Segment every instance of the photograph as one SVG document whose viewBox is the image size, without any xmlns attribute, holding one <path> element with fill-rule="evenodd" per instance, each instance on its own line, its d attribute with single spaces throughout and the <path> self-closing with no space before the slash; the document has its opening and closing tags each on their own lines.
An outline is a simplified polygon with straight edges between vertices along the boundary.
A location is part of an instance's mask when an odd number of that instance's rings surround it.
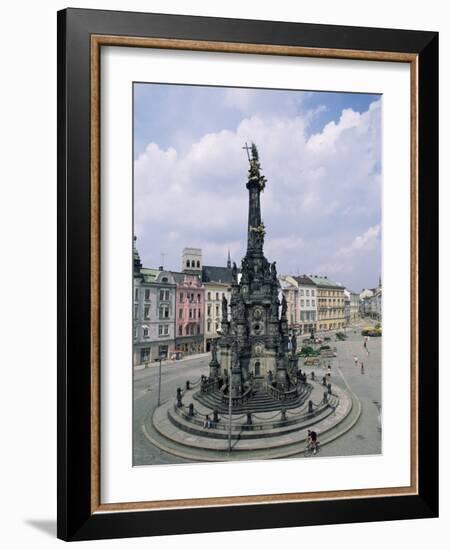
<svg viewBox="0 0 450 550">
<path fill-rule="evenodd" d="M 130 329 L 133 341 L 133 467 L 184 463 L 323 458 L 382 455 L 383 302 L 382 221 L 383 166 L 382 159 L 383 95 L 374 93 L 193 85 L 134 81 L 133 86 L 133 221 L 131 310 Z"/>
</svg>

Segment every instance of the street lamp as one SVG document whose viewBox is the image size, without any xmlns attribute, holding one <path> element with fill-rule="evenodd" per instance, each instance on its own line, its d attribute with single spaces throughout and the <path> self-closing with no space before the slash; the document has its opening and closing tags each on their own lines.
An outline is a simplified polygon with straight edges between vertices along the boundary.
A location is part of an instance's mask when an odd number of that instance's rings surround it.
<svg viewBox="0 0 450 550">
<path fill-rule="evenodd" d="M 161 384 L 162 370 L 161 365 L 162 361 L 165 357 L 165 353 L 163 352 L 162 351 L 159 355 L 158 359 L 159 361 L 159 374 L 158 393 L 158 401 L 157 405 L 160 406 L 161 396 Z"/>
</svg>

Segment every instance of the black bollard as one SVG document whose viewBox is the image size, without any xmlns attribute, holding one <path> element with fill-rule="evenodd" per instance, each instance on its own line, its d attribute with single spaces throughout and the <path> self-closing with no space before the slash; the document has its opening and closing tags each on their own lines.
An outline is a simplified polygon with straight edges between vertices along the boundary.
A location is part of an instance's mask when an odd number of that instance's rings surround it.
<svg viewBox="0 0 450 550">
<path fill-rule="evenodd" d="M 252 413 L 250 412 L 247 413 L 247 417 L 246 424 L 248 425 L 252 425 Z"/>
<path fill-rule="evenodd" d="M 186 390 L 190 390 L 190 382 L 188 379 L 186 382 Z"/>
<path fill-rule="evenodd" d="M 311 400 L 309 400 L 308 405 L 308 413 L 312 413 L 313 411 L 313 401 Z"/>
<path fill-rule="evenodd" d="M 328 393 L 329 394 L 331 395 L 332 393 L 331 387 L 331 383 L 330 383 L 327 385 Z"/>
<path fill-rule="evenodd" d="M 195 404 L 191 403 L 189 405 L 189 410 L 188 415 L 191 417 L 195 416 L 194 415 L 194 405 Z"/>
<path fill-rule="evenodd" d="M 314 381 L 315 379 L 315 374 L 313 370 L 311 373 L 311 380 Z"/>
<path fill-rule="evenodd" d="M 325 375 L 322 379 L 322 385 L 326 386 L 327 385 L 327 381 Z"/>
<path fill-rule="evenodd" d="M 213 421 L 215 424 L 219 422 L 219 418 L 218 411 L 216 408 L 213 412 Z"/>
<path fill-rule="evenodd" d="M 328 403 L 328 394 L 329 393 L 325 392 L 323 394 L 323 401 L 324 403 Z"/>
<path fill-rule="evenodd" d="M 177 388 L 176 395 L 176 404 L 178 408 L 181 408 L 182 406 L 182 397 L 181 388 Z"/>
</svg>

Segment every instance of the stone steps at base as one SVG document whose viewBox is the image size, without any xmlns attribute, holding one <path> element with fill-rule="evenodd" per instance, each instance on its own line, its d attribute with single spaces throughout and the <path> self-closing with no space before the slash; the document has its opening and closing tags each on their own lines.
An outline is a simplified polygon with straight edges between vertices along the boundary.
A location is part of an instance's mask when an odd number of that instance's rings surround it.
<svg viewBox="0 0 450 550">
<path fill-rule="evenodd" d="M 233 440 L 251 440 L 265 438 L 276 438 L 296 432 L 303 431 L 314 424 L 320 422 L 333 413 L 338 403 L 338 398 L 334 398 L 328 406 L 323 406 L 315 415 L 314 413 L 308 418 L 302 418 L 296 423 L 291 423 L 292 418 L 288 418 L 286 425 L 263 429 L 256 429 L 257 422 L 252 430 L 246 429 L 244 421 L 239 428 L 233 427 L 231 436 Z M 227 430 L 216 428 L 204 428 L 200 425 L 178 415 L 174 409 L 168 409 L 168 417 L 172 424 L 179 429 L 187 433 L 195 435 L 204 439 L 217 439 L 226 440 L 229 436 Z M 224 426 L 227 426 L 227 419 L 220 419 Z"/>
<path fill-rule="evenodd" d="M 256 412 L 269 412 L 279 410 L 283 408 L 288 409 L 297 408 L 305 402 L 310 394 L 312 389 L 310 384 L 300 388 L 299 394 L 296 399 L 289 401 L 281 401 L 277 400 L 268 394 L 261 392 L 256 393 L 243 405 L 233 407 L 233 413 Z M 217 392 L 203 393 L 198 392 L 193 395 L 193 399 L 198 401 L 203 405 L 224 414 L 228 413 L 228 404 L 222 401 L 222 393 Z"/>
</svg>

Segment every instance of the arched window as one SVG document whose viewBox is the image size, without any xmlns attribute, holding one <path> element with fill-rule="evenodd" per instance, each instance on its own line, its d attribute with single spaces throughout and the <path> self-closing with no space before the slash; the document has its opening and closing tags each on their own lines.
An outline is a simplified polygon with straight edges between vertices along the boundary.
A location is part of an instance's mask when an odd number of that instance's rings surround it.
<svg viewBox="0 0 450 550">
<path fill-rule="evenodd" d="M 190 260 L 187 260 L 186 263 L 186 267 L 189 268 L 190 266 Z"/>
<path fill-rule="evenodd" d="M 197 268 L 200 268 L 200 262 L 201 261 L 197 260 Z"/>
</svg>

